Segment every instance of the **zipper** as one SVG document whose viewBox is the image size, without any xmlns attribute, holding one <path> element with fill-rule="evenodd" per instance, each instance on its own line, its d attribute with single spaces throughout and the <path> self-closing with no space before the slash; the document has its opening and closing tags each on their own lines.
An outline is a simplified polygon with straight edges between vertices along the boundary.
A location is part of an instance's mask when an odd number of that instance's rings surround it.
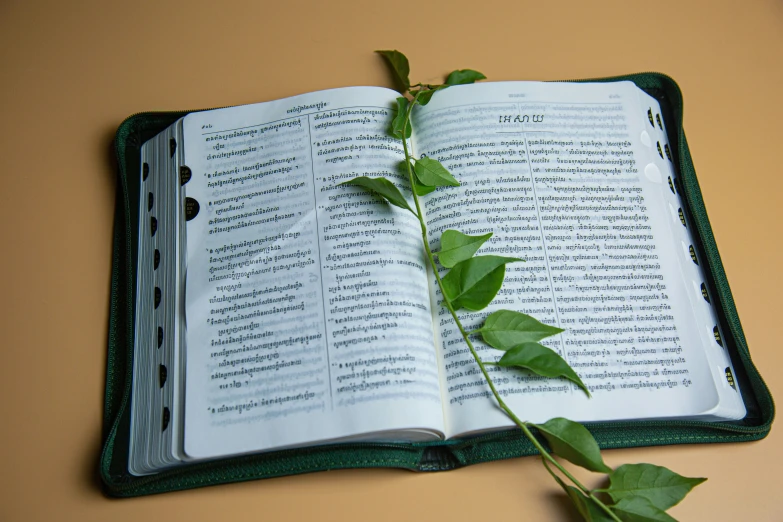
<svg viewBox="0 0 783 522">
<path fill-rule="evenodd" d="M 551 81 L 547 83 L 587 83 L 591 82 L 602 83 L 606 83 L 618 81 L 630 80 L 631 78 L 649 76 L 654 76 L 662 78 L 676 85 L 676 82 L 669 76 L 663 73 L 652 71 L 645 71 L 636 73 L 599 78 L 578 79 L 556 80 Z"/>
</svg>

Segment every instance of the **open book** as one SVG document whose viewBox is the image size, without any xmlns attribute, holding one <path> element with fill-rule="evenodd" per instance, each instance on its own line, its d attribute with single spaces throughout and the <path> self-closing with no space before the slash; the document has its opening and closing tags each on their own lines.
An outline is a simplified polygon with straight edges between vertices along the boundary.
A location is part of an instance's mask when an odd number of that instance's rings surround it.
<svg viewBox="0 0 783 522">
<path fill-rule="evenodd" d="M 313 93 L 267 103 L 191 113 L 142 146 L 141 191 L 129 469 L 136 476 L 195 461 L 338 441 L 429 441 L 508 429 L 513 425 L 499 409 L 445 307 L 424 256 L 418 222 L 409 212 L 388 205 L 356 187 L 338 184 L 358 176 L 387 177 L 410 198 L 400 141 L 388 134 L 398 92 L 380 88 L 354 87 Z M 509 264 L 501 292 L 485 311 L 460 313 L 467 330 L 477 327 L 490 312 L 503 308 L 526 313 L 566 331 L 543 342 L 565 358 L 593 393 L 590 399 L 572 383 L 494 366 L 488 368 L 504 399 L 521 419 L 538 422 L 561 415 L 582 422 L 639 419 L 733 420 L 746 414 L 691 240 L 689 219 L 678 196 L 669 142 L 658 102 L 630 82 L 591 84 L 509 82 L 450 87 L 413 112 L 412 153 L 440 160 L 462 184 L 422 196 L 431 247 L 437 251 L 441 232 L 452 228 L 471 235 L 495 233 L 478 253 L 520 257 L 526 262 Z M 493 362 L 504 353 L 477 342 L 480 357 Z"/>
</svg>

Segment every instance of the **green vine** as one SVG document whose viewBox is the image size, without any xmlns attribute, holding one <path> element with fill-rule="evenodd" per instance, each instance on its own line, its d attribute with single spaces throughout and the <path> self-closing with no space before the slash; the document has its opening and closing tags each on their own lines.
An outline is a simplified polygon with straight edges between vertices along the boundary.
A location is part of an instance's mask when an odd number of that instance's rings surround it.
<svg viewBox="0 0 783 522">
<path fill-rule="evenodd" d="M 663 467 L 647 464 L 625 464 L 613 470 L 604 463 L 597 442 L 582 424 L 563 418 L 553 418 L 542 424 L 523 421 L 505 404 L 485 367 L 490 364 L 529 371 L 544 377 L 568 379 L 590 396 L 589 390 L 568 363 L 553 350 L 538 342 L 564 330 L 541 323 L 530 316 L 516 311 L 498 310 L 488 316 L 481 327 L 469 332 L 465 330 L 457 313 L 461 309 L 475 311 L 483 309 L 493 300 L 503 283 L 506 264 L 523 260 L 515 258 L 475 254 L 492 235 L 471 236 L 452 229 L 442 232 L 440 252 L 433 253 L 428 242 L 426 225 L 418 197 L 445 186 L 460 186 L 458 182 L 438 160 L 413 157 L 407 143 L 412 131 L 411 114 L 416 105 L 426 105 L 436 92 L 453 85 L 469 84 L 486 78 L 482 73 L 468 69 L 451 72 L 444 85 L 410 84 L 408 59 L 399 51 L 376 51 L 388 61 L 407 96 L 397 98 L 396 114 L 390 132 L 402 141 L 405 158 L 404 164 L 413 197 L 414 209 L 395 185 L 385 178 L 358 177 L 344 183 L 359 186 L 389 203 L 411 212 L 419 222 L 424 250 L 443 297 L 442 305 L 447 308 L 487 383 L 498 406 L 519 428 L 540 453 L 543 465 L 565 492 L 585 521 L 675 521 L 664 511 L 680 502 L 692 489 L 707 479 L 683 477 Z M 570 463 L 609 476 L 609 487 L 605 489 L 590 489 L 577 480 L 553 454 Z M 482 361 L 471 340 L 471 335 L 479 335 L 490 347 L 506 352 L 497 362 Z M 449 273 L 442 278 L 434 256 Z M 540 435 L 550 448 L 545 447 L 536 434 Z M 573 485 L 568 485 L 556 470 Z"/>
</svg>

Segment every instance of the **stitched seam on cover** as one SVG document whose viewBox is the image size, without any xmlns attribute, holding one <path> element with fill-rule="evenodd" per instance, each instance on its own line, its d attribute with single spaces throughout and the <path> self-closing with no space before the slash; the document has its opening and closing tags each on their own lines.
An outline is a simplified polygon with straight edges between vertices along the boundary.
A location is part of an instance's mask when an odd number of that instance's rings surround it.
<svg viewBox="0 0 783 522">
<path fill-rule="evenodd" d="M 337 465 L 346 466 L 385 464 L 408 464 L 410 461 L 398 459 L 393 459 L 389 460 L 368 460 L 350 461 L 341 463 L 333 461 L 326 463 L 331 466 Z M 646 438 L 639 439 L 612 441 L 604 441 L 604 444 L 624 444 L 644 442 L 649 442 L 666 441 L 671 440 L 666 438 Z M 735 438 L 730 436 L 685 436 L 676 438 L 679 440 L 698 440 L 709 439 L 713 440 L 730 439 Z M 293 471 L 314 471 L 311 466 L 297 466 L 276 470 L 275 473 L 285 473 Z M 189 478 L 179 484 L 191 484 L 214 483 L 214 477 L 198 479 Z M 260 475 L 255 472 L 232 476 L 228 480 L 234 481 L 249 478 L 256 478 Z M 514 457 L 520 455 L 516 452 L 500 452 L 495 458 Z"/>
<path fill-rule="evenodd" d="M 375 464 L 394 463 L 396 464 L 407 463 L 408 461 L 397 459 L 390 460 L 385 460 L 381 461 L 377 460 L 371 460 L 351 461 L 343 463 L 330 462 L 327 464 L 331 466 L 338 465 L 348 465 L 352 466 L 362 464 Z M 312 470 L 312 467 L 306 466 L 297 466 L 274 471 L 277 472 L 284 472 L 282 473 L 293 471 Z M 246 474 L 236 475 L 230 477 L 230 480 L 234 480 L 258 477 L 259 475 L 255 473 L 250 473 Z M 214 477 L 202 479 L 186 479 L 186 483 L 195 484 L 214 481 Z"/>
<path fill-rule="evenodd" d="M 605 441 L 604 444 L 623 444 L 641 442 L 650 442 L 667 441 L 672 439 L 666 438 L 645 438 L 643 439 L 622 440 L 614 441 Z M 730 439 L 734 437 L 728 436 L 700 436 L 694 435 L 692 436 L 685 436 L 677 437 L 676 440 L 691 440 L 714 439 Z"/>
<path fill-rule="evenodd" d="M 619 440 L 620 441 L 604 441 L 603 444 L 623 444 L 643 442 L 651 442 L 666 441 L 671 440 L 666 438 L 647 438 L 645 439 Z M 717 438 L 713 436 L 686 436 L 677 438 L 677 440 L 693 440 L 710 439 L 714 440 Z M 517 452 L 504 452 L 497 454 L 500 457 L 514 457 L 520 454 Z M 731 439 L 734 437 L 718 436 L 717 439 Z"/>
</svg>

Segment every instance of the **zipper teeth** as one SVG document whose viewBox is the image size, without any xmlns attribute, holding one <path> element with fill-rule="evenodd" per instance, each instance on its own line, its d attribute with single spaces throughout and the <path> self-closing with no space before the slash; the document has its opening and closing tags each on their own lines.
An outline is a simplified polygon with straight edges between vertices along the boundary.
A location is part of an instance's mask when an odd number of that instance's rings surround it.
<svg viewBox="0 0 783 522">
<path fill-rule="evenodd" d="M 653 75 L 667 80 L 674 84 L 677 84 L 671 77 L 663 73 L 652 71 L 645 71 L 643 72 L 634 73 L 626 75 L 621 75 L 599 78 L 577 79 L 557 80 L 553 80 L 547 83 L 579 83 L 596 82 L 605 83 L 615 81 L 621 81 L 630 79 L 636 77 Z"/>
<path fill-rule="evenodd" d="M 748 374 L 755 376 L 770 402 L 771 409 L 774 417 L 774 401 L 765 382 L 758 371 L 752 363 L 732 294 L 725 275 L 719 253 L 714 245 L 714 236 L 708 221 L 708 217 L 702 203 L 698 208 L 701 219 L 694 220 L 701 240 L 709 239 L 709 244 L 704 246 L 708 259 L 712 278 L 719 290 L 718 295 L 723 310 L 734 313 L 723 313 L 727 321 L 739 355 Z M 685 146 L 686 142 L 683 124 L 683 114 L 681 108 L 676 122 L 677 130 L 679 155 L 678 162 L 679 172 L 683 186 L 687 186 L 683 197 L 693 213 L 693 203 L 689 197 L 692 190 L 696 189 L 700 199 L 700 192 L 689 152 Z M 720 423 L 722 429 L 743 433 L 761 433 L 767 431 L 772 421 L 771 417 L 769 421 L 760 426 L 737 426 L 725 423 Z M 676 85 L 673 79 L 661 73 L 651 73 L 661 76 Z M 677 88 L 679 106 L 683 106 L 683 97 Z M 717 268 L 721 277 L 715 277 L 715 268 Z M 685 175 L 687 171 L 691 176 Z M 685 161 L 686 156 L 690 159 Z"/>
<path fill-rule="evenodd" d="M 765 392 L 770 404 L 770 408 L 772 413 L 769 421 L 759 427 L 733 427 L 735 431 L 760 432 L 768 430 L 774 416 L 774 400 L 767 385 L 755 366 L 753 365 L 731 291 L 727 281 L 720 256 L 716 248 L 705 248 L 710 266 L 715 267 L 722 273 L 722 277 L 716 279 L 712 270 L 713 280 L 718 288 L 718 296 L 724 311 L 734 311 L 730 314 L 725 314 L 733 338 L 746 372 L 757 379 L 760 386 Z M 706 237 L 711 239 L 711 244 L 714 244 L 714 236 L 707 220 L 706 209 L 700 208 L 700 213 L 704 219 L 696 219 L 696 227 L 702 240 Z M 691 168 L 685 169 L 688 165 L 684 160 L 682 145 L 685 139 L 682 123 L 682 116 L 680 116 L 678 124 L 678 138 L 680 142 L 679 166 L 681 174 L 687 170 L 695 170 Z M 684 196 L 691 207 L 691 202 L 688 198 L 689 191 L 694 188 L 698 188 L 698 184 L 694 187 L 690 179 L 683 175 L 682 182 L 687 188 Z"/>
</svg>

